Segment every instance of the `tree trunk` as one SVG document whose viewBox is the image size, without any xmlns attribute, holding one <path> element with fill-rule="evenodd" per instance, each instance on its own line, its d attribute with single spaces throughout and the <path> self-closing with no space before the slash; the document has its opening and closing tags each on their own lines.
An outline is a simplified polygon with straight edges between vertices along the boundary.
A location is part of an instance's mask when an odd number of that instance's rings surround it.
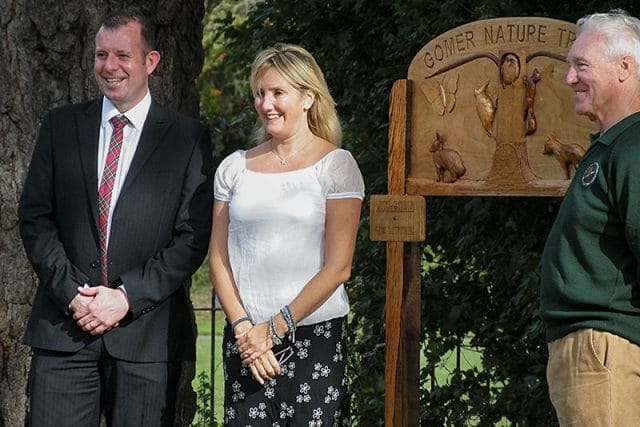
<svg viewBox="0 0 640 427">
<path fill-rule="evenodd" d="M 16 208 L 29 161 L 41 115 L 51 107 L 84 100 L 99 96 L 92 69 L 95 32 L 106 13 L 124 4 L 137 6 L 157 24 L 157 45 L 162 57 L 159 67 L 151 78 L 151 89 L 154 99 L 192 116 L 198 116 L 199 102 L 195 81 L 203 63 L 202 36 L 202 23 L 205 3 L 201 0 L 139 0 L 86 2 L 82 0 L 0 0 L 0 427 L 24 425 L 28 407 L 26 389 L 30 351 L 21 341 L 36 287 L 36 278 L 25 256 L 19 236 Z M 194 371 L 193 364 L 188 364 L 178 404 L 179 419 L 175 425 L 189 425 L 195 411 L 195 394 L 190 386 Z"/>
</svg>

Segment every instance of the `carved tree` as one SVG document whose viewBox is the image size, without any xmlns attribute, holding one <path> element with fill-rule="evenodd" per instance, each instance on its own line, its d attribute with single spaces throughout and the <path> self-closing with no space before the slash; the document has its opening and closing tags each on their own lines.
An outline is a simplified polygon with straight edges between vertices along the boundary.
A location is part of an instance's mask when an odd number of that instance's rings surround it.
<svg viewBox="0 0 640 427">
<path fill-rule="evenodd" d="M 196 117 L 199 110 L 198 93 L 194 82 L 201 69 L 203 60 L 202 39 L 203 0 L 137 0 L 87 2 L 82 0 L 0 0 L 0 426 L 23 426 L 28 407 L 26 391 L 30 352 L 21 342 L 36 286 L 36 279 L 24 254 L 18 231 L 16 207 L 28 166 L 41 115 L 51 107 L 96 97 L 99 93 L 94 81 L 92 68 L 94 36 L 100 21 L 107 12 L 125 5 L 136 5 L 157 24 L 158 49 L 162 56 L 160 66 L 152 77 L 151 88 L 154 99 Z M 195 410 L 195 395 L 190 385 L 195 368 L 190 364 L 183 382 L 185 386 L 179 402 L 180 419 L 175 425 L 189 425 Z"/>
</svg>

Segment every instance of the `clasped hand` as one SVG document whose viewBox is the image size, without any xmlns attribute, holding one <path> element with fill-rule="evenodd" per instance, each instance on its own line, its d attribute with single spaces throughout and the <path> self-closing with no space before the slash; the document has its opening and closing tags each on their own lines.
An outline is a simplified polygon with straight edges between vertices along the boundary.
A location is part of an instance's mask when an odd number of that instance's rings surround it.
<svg viewBox="0 0 640 427">
<path fill-rule="evenodd" d="M 267 321 L 253 326 L 249 329 L 242 332 L 236 335 L 236 345 L 239 351 L 244 364 L 251 369 L 254 379 L 261 384 L 273 378 L 281 373 L 281 368 L 272 350 L 273 343 L 269 334 L 269 325 Z"/>
<path fill-rule="evenodd" d="M 73 314 L 74 319 L 82 330 L 93 335 L 100 335 L 118 326 L 119 321 L 126 315 L 129 309 L 129 304 L 125 295 L 121 290 L 113 289 L 103 286 L 97 286 L 95 287 L 78 287 L 78 295 L 70 302 L 70 310 Z"/>
</svg>

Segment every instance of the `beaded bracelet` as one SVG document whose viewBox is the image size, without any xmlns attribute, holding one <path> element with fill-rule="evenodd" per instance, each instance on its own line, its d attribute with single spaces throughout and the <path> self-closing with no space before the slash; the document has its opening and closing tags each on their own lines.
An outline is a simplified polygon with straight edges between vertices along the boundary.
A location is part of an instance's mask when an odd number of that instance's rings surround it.
<svg viewBox="0 0 640 427">
<path fill-rule="evenodd" d="M 252 322 L 250 318 L 247 316 L 245 316 L 238 319 L 231 323 L 231 328 L 234 333 L 235 331 L 236 326 L 243 322 L 247 321 Z"/>
<path fill-rule="evenodd" d="M 287 324 L 289 333 L 290 339 L 292 343 L 295 343 L 295 332 L 297 328 L 294 320 L 292 314 L 288 305 L 285 305 L 280 311 Z"/>
</svg>

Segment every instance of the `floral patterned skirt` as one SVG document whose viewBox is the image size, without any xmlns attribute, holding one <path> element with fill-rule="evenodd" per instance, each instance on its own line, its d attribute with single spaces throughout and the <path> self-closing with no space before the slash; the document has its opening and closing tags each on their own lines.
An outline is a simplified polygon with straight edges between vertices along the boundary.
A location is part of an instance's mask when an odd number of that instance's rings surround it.
<svg viewBox="0 0 640 427">
<path fill-rule="evenodd" d="M 343 426 L 349 424 L 350 415 L 349 411 L 350 397 L 347 385 L 346 316 L 312 325 L 298 327 L 295 336 L 296 340 L 293 344 L 287 339 L 280 345 L 273 348 L 276 358 L 281 361 L 281 374 L 262 385 L 253 379 L 250 370 L 243 365 L 235 344 L 235 340 L 229 325 L 225 326 L 223 342 L 223 356 L 225 383 L 224 420 L 226 426 L 267 426 L 272 427 L 297 426 Z"/>
</svg>

